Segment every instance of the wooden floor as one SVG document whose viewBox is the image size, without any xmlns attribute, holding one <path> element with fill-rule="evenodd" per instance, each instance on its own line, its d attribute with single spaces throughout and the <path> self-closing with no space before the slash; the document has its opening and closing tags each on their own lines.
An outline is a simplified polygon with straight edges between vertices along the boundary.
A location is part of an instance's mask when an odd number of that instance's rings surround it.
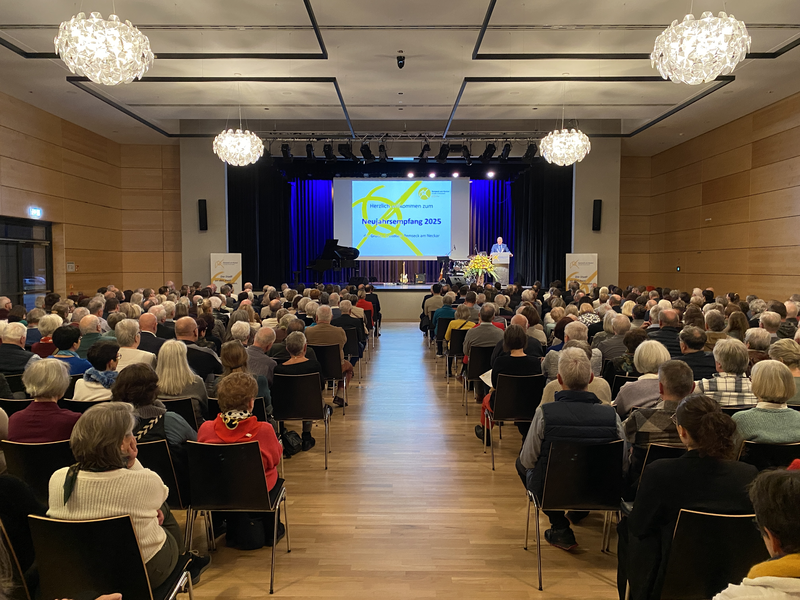
<svg viewBox="0 0 800 600">
<path fill-rule="evenodd" d="M 328 471 L 323 470 L 323 428 L 315 426 L 316 448 L 286 460 L 285 471 L 292 550 L 288 555 L 284 540 L 278 547 L 274 597 L 297 598 L 376 598 L 383 600 L 423 598 L 586 599 L 615 598 L 616 556 L 600 553 L 602 516 L 593 513 L 575 530 L 580 546 L 572 555 L 545 544 L 542 549 L 544 592 L 537 590 L 536 552 L 533 537 L 528 551 L 523 550 L 526 502 L 523 487 L 513 466 L 522 441 L 515 427 L 505 428 L 504 439 L 496 445 L 496 472 L 473 431 L 479 410 L 473 399 L 467 418 L 461 403 L 461 387 L 453 380 L 446 386 L 442 362 L 436 363 L 415 323 L 386 323 L 359 388 L 354 378 L 345 419 L 338 408 L 333 417 Z M 221 538 L 212 564 L 195 590 L 195 599 L 232 599 L 268 597 L 270 548 L 247 552 L 226 548 Z M 195 545 L 205 547 L 197 526 Z M 542 517 L 542 532 L 548 520 Z"/>
</svg>

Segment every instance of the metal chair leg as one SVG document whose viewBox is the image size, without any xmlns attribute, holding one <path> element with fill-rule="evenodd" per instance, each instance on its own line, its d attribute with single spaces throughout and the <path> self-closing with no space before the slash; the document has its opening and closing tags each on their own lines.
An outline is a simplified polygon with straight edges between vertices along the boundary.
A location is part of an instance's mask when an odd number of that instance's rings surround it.
<svg viewBox="0 0 800 600">
<path fill-rule="evenodd" d="M 283 506 L 285 527 L 285 531 L 287 546 L 287 553 L 291 552 L 290 538 L 289 531 L 289 524 L 287 508 L 287 496 L 284 490 L 283 501 Z"/>
<path fill-rule="evenodd" d="M 529 529 L 530 524 L 531 506 L 532 502 L 531 493 L 526 490 L 526 495 L 527 507 L 526 514 L 527 512 L 526 523 L 526 527 L 524 545 L 523 547 L 525 551 L 528 549 Z"/>
<path fill-rule="evenodd" d="M 493 421 L 490 416 L 488 416 L 489 411 L 487 409 L 487 417 L 486 422 L 488 426 L 488 438 L 491 444 L 491 448 L 492 468 L 493 472 L 495 469 L 495 459 L 494 444 L 492 438 L 491 428 L 492 428 Z"/>
<path fill-rule="evenodd" d="M 273 533 L 273 542 L 271 550 L 271 563 L 270 586 L 270 594 L 274 593 L 273 585 L 274 583 L 275 561 L 276 555 L 276 549 L 278 525 L 279 520 L 277 510 L 274 514 Z M 280 504 L 278 502 L 278 507 Z"/>
<path fill-rule="evenodd" d="M 488 428 L 488 416 L 487 411 L 485 411 L 485 415 L 483 431 L 483 452 L 485 455 L 486 451 L 487 434 Z"/>
<path fill-rule="evenodd" d="M 193 524 L 195 516 L 195 512 L 190 508 L 187 509 L 185 528 L 184 539 L 184 546 L 187 552 L 191 550 L 192 541 L 193 533 Z"/>
<path fill-rule="evenodd" d="M 465 377 L 466 392 L 465 393 L 465 413 L 468 417 L 469 415 L 469 410 L 468 412 L 470 402 L 469 393 L 468 395 L 469 389 L 469 380 Z"/>
<path fill-rule="evenodd" d="M 187 578 L 186 591 L 189 597 L 189 600 L 193 600 L 193 588 L 190 574 L 187 574 Z"/>
<path fill-rule="evenodd" d="M 208 536 L 211 542 L 210 546 L 210 550 L 217 551 L 215 535 L 211 511 L 205 511 L 204 517 L 206 524 Z"/>
<path fill-rule="evenodd" d="M 542 577 L 541 554 L 541 546 L 540 525 L 539 521 L 540 513 L 539 508 L 537 504 L 535 504 L 536 512 L 536 535 L 537 557 L 538 576 L 539 582 L 539 590 L 542 591 Z"/>
<path fill-rule="evenodd" d="M 326 471 L 328 468 L 328 454 L 330 451 L 329 428 L 329 420 L 326 415 L 324 422 L 325 430 L 325 442 L 324 463 L 324 467 Z"/>
</svg>

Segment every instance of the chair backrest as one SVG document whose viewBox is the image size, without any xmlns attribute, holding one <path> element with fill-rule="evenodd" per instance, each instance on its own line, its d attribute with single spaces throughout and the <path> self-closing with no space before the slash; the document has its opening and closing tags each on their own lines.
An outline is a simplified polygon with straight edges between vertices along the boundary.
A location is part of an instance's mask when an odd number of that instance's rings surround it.
<svg viewBox="0 0 800 600">
<path fill-rule="evenodd" d="M 196 420 L 192 398 L 168 399 L 162 399 L 161 400 L 168 411 L 174 412 L 184 418 L 191 427 L 196 431 L 199 429 Z"/>
<path fill-rule="evenodd" d="M 319 374 L 312 373 L 301 375 L 295 375 L 275 374 L 271 391 L 273 408 L 273 416 L 277 421 L 294 420 L 318 420 L 324 418 L 324 401 L 321 393 Z"/>
<path fill-rule="evenodd" d="M 365 319 L 365 323 L 368 330 L 371 331 L 373 328 L 373 324 L 372 311 L 368 309 L 363 309 L 364 311 Z"/>
<path fill-rule="evenodd" d="M 624 444 L 621 439 L 613 442 L 602 444 L 581 444 L 570 442 L 553 442 L 550 448 L 542 501 L 542 508 L 546 510 L 557 509 L 617 511 L 620 505 L 622 482 L 623 448 Z"/>
<path fill-rule="evenodd" d="M 4 547 L 9 559 L 11 574 L 10 572 L 11 581 L 6 583 L 6 589 L 4 590 L 9 600 L 31 600 L 25 577 L 20 564 L 15 550 L 12 546 L 6 528 L 0 520 L 0 542 Z"/>
<path fill-rule="evenodd" d="M 351 356 L 360 357 L 360 348 L 358 342 L 358 337 L 357 330 L 352 327 L 345 327 L 344 330 L 347 337 L 347 340 L 343 349 L 345 356 Z"/>
<path fill-rule="evenodd" d="M 71 598 L 75 600 L 93 599 L 112 591 L 122 594 L 122 598 L 153 599 L 146 570 L 130 516 L 126 515 L 104 519 L 81 521 L 64 521 L 29 515 L 29 522 L 40 578 L 41 598 Z"/>
<path fill-rule="evenodd" d="M 27 395 L 25 387 L 22 381 L 22 374 L 20 373 L 18 374 L 6 374 L 5 377 L 11 391 L 11 392 L 15 394 L 20 393 Z"/>
<path fill-rule="evenodd" d="M 208 397 L 208 419 L 213 421 L 220 412 L 220 409 L 218 399 L 214 397 Z"/>
<path fill-rule="evenodd" d="M 466 335 L 469 330 L 453 329 L 451 332 L 451 338 L 449 344 L 449 348 L 448 352 L 450 356 L 464 356 L 464 351 L 463 346 Z"/>
<path fill-rule="evenodd" d="M 682 509 L 679 514 L 668 558 L 661 595 L 662 600 L 699 600 L 714 597 L 731 583 L 740 583 L 752 566 L 769 558 L 760 534 L 753 523 L 753 515 L 724 515 L 704 513 Z"/>
<path fill-rule="evenodd" d="M 110 401 L 111 400 L 88 401 L 77 401 L 64 397 L 58 401 L 58 406 L 63 409 L 69 410 L 73 412 L 83 413 L 94 406 Z"/>
<path fill-rule="evenodd" d="M 721 409 L 723 413 L 731 417 L 735 414 L 741 411 L 752 409 L 756 405 L 744 405 L 742 406 L 722 406 Z"/>
<path fill-rule="evenodd" d="M 138 453 L 137 458 L 143 466 L 153 471 L 160 476 L 163 482 L 169 489 L 168 503 L 170 507 L 181 509 L 186 508 L 181 495 L 174 466 L 167 441 L 162 439 L 154 441 L 137 443 Z"/>
<path fill-rule="evenodd" d="M 5 456 L 8 473 L 27 483 L 38 500 L 47 506 L 49 494 L 49 481 L 53 472 L 76 463 L 67 440 L 55 442 L 45 443 L 23 443 L 7 441 L 3 441 L 1 446 Z"/>
<path fill-rule="evenodd" d="M 535 412 L 541 402 L 543 390 L 546 384 L 546 378 L 542 375 L 517 376 L 513 375 L 499 374 L 497 388 L 495 393 L 494 420 L 511 421 L 532 421 Z"/>
<path fill-rule="evenodd" d="M 28 407 L 33 400 L 31 399 L 0 399 L 0 408 L 5 411 L 8 416 L 12 415 L 14 413 L 24 409 Z"/>
<path fill-rule="evenodd" d="M 754 466 L 760 471 L 769 468 L 785 468 L 789 466 L 794 459 L 800 458 L 800 443 L 786 444 L 765 444 L 745 441 L 740 451 L 739 460 Z"/>
<path fill-rule="evenodd" d="M 437 320 L 436 335 L 436 341 L 443 341 L 447 330 L 449 325 L 454 319 L 450 318 L 439 317 Z"/>
<path fill-rule="evenodd" d="M 84 376 L 81 374 L 76 375 L 72 375 L 70 378 L 70 382 L 66 391 L 63 398 L 71 399 L 74 395 L 74 391 L 76 382 Z"/>
<path fill-rule="evenodd" d="M 649 444 L 647 447 L 647 451 L 643 463 L 639 479 L 641 482 L 641 478 L 647 466 L 658 460 L 668 458 L 678 458 L 687 452 L 685 447 L 680 447 L 657 444 Z"/>
<path fill-rule="evenodd" d="M 265 399 L 262 397 L 257 397 L 254 401 L 254 407 L 252 412 L 256 417 L 258 421 L 265 422 L 267 421 L 266 406 Z"/>
<path fill-rule="evenodd" d="M 488 347 L 480 347 L 472 346 L 470 349 L 467 373 L 467 378 L 471 380 L 477 379 L 484 373 L 491 369 L 491 357 L 494 350 L 494 346 Z"/>
<path fill-rule="evenodd" d="M 615 399 L 623 385 L 629 382 L 637 381 L 639 377 L 631 377 L 616 375 L 614 378 L 613 384 L 611 390 L 612 401 Z"/>
<path fill-rule="evenodd" d="M 342 366 L 338 344 L 331 345 L 310 345 L 309 347 L 313 349 L 318 361 L 322 368 L 323 379 L 328 380 L 338 380 L 342 378 Z"/>
<path fill-rule="evenodd" d="M 189 462 L 191 505 L 194 510 L 267 511 L 271 509 L 265 475 L 258 442 L 254 441 L 245 443 L 221 444 L 209 444 L 194 442 L 187 442 Z"/>
</svg>

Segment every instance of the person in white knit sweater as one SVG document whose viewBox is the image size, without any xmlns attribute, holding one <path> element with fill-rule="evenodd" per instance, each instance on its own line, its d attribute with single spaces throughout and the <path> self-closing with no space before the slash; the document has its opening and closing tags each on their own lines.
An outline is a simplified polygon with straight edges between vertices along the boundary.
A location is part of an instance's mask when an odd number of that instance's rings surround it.
<svg viewBox="0 0 800 600">
<path fill-rule="evenodd" d="M 176 566 L 179 557 L 184 551 L 182 533 L 166 502 L 169 491 L 156 473 L 143 467 L 137 459 L 137 447 L 132 432 L 136 422 L 132 405 L 122 402 L 111 402 L 97 405 L 86 411 L 73 429 L 69 444 L 78 464 L 57 470 L 49 481 L 49 517 L 66 520 L 85 520 L 130 515 L 152 587 L 156 588 L 164 582 Z M 196 557 L 191 567 L 193 583 L 199 580 L 199 575 L 210 563 L 210 557 Z"/>
</svg>

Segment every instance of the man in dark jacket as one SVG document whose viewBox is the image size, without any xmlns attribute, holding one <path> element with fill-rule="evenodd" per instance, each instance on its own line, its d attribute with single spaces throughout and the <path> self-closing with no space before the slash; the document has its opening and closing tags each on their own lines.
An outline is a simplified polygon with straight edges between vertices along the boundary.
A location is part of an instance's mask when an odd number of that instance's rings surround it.
<svg viewBox="0 0 800 600">
<path fill-rule="evenodd" d="M 716 372 L 716 363 L 712 353 L 704 351 L 704 347 L 707 339 L 706 332 L 699 328 L 692 326 L 687 326 L 679 333 L 679 341 L 682 355 L 675 359 L 684 362 L 692 369 L 695 381 L 712 378 Z"/>
<path fill-rule="evenodd" d="M 538 407 L 516 464 L 517 470 L 526 487 L 541 501 L 543 492 L 549 453 L 553 442 L 567 442 L 589 444 L 601 444 L 624 439 L 624 432 L 619 418 L 612 407 L 605 405 L 592 393 L 586 390 L 593 377 L 591 364 L 585 352 L 578 348 L 568 348 L 561 351 L 557 378 L 563 389 L 555 394 L 555 401 Z M 575 548 L 577 543 L 569 521 L 563 511 L 544 511 L 550 520 L 551 526 L 545 533 L 545 539 L 552 545 L 567 550 Z"/>
<path fill-rule="evenodd" d="M 659 314 L 659 328 L 648 332 L 649 339 L 657 341 L 663 344 L 669 351 L 671 358 L 679 358 L 682 356 L 679 339 L 679 335 L 681 330 L 680 317 L 677 311 L 673 309 L 664 309 Z"/>
</svg>

